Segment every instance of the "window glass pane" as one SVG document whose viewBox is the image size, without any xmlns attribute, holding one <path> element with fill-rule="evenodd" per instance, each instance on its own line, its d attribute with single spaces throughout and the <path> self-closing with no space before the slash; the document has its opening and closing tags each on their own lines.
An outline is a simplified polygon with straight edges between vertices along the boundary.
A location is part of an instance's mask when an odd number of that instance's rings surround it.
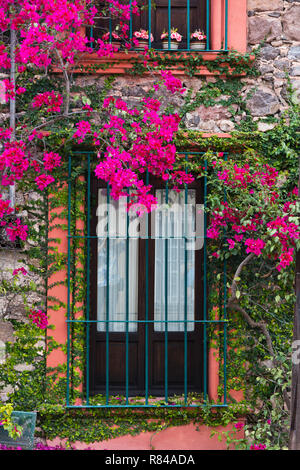
<svg viewBox="0 0 300 470">
<path fill-rule="evenodd" d="M 160 207 L 166 207 L 155 211 L 155 282 L 154 305 L 154 320 L 158 322 L 154 324 L 154 331 L 165 331 L 165 317 L 167 304 L 168 331 L 184 331 L 185 311 L 187 316 L 187 331 L 193 331 L 194 327 L 195 267 L 195 250 L 186 248 L 184 236 L 191 237 L 194 232 L 196 200 L 196 190 L 188 190 L 187 204 L 185 204 L 185 192 L 168 191 L 168 202 L 166 206 L 166 190 L 157 190 L 156 194 Z"/>
<path fill-rule="evenodd" d="M 127 253 L 126 226 L 127 211 L 126 208 L 126 197 L 116 201 L 111 199 L 107 205 L 107 191 L 104 189 L 100 189 L 98 195 L 98 207 L 97 211 L 98 219 L 97 233 L 98 237 L 98 267 L 97 284 L 98 288 L 97 297 L 97 319 L 101 321 L 97 326 L 97 331 L 106 331 L 106 324 L 102 320 L 109 320 L 109 331 L 114 332 L 126 332 L 126 292 L 128 292 L 128 331 L 132 332 L 137 331 L 138 305 L 138 238 L 128 240 L 128 257 Z M 128 290 L 127 288 L 126 271 L 128 261 Z M 109 304 L 108 319 L 107 316 L 107 298 Z"/>
</svg>

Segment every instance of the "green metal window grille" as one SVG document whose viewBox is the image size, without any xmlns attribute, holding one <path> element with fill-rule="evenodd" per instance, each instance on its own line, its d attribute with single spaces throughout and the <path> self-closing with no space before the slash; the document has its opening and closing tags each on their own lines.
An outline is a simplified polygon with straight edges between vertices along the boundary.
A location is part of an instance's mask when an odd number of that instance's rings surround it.
<svg viewBox="0 0 300 470">
<path fill-rule="evenodd" d="M 224 31 L 224 38 L 221 50 L 211 48 L 211 16 L 213 13 L 212 4 L 211 0 L 205 0 L 205 24 L 206 48 L 200 52 L 228 52 L 228 0 L 223 0 L 223 11 L 222 28 Z M 186 18 L 182 18 L 182 21 L 186 23 L 187 35 L 183 38 L 186 48 L 179 47 L 180 52 L 191 52 L 191 40 L 190 35 L 193 31 L 191 29 L 191 0 L 186 0 Z M 167 52 L 173 51 L 171 44 L 170 34 L 172 26 L 172 0 L 167 0 L 167 21 L 168 43 L 168 47 L 163 49 L 159 47 L 155 47 L 155 49 Z M 147 10 L 148 17 L 146 30 L 148 31 L 148 46 L 150 50 L 152 46 L 151 40 L 151 35 L 153 31 L 151 12 L 156 8 L 154 0 L 147 0 L 145 3 Z M 95 31 L 95 27 L 92 26 L 88 28 L 88 35 L 90 42 L 90 47 L 94 48 Z M 108 21 L 109 42 L 113 43 L 113 24 L 111 16 L 109 16 Z M 129 40 L 131 41 L 133 37 L 133 16 L 130 11 L 129 30 Z M 129 0 L 130 8 L 131 9 L 132 0 Z"/>
<path fill-rule="evenodd" d="M 136 318 L 133 323 L 145 325 L 145 361 L 144 365 L 145 377 L 143 400 L 133 404 L 130 399 L 129 366 L 129 283 L 126 281 L 126 304 L 125 319 L 113 320 L 109 318 L 109 235 L 107 236 L 106 277 L 107 275 L 106 320 L 91 319 L 90 284 L 96 281 L 90 277 L 91 251 L 91 240 L 102 238 L 91 234 L 91 178 L 97 161 L 93 152 L 73 152 L 68 156 L 67 213 L 68 230 L 67 279 L 67 362 L 66 385 L 66 408 L 131 408 L 158 407 L 158 402 L 151 400 L 149 393 L 149 330 L 153 324 L 160 321 L 149 319 L 149 295 L 148 280 L 150 234 L 146 230 L 145 245 L 145 319 Z M 218 285 L 219 319 L 214 319 L 209 313 L 210 279 L 215 278 L 208 261 L 207 242 L 207 200 L 208 192 L 207 161 L 203 152 L 181 152 L 186 159 L 190 156 L 197 158 L 201 157 L 201 163 L 205 169 L 203 180 L 203 230 L 200 235 L 195 235 L 194 239 L 203 237 L 203 280 L 203 317 L 199 320 L 194 318 L 192 322 L 199 323 L 203 329 L 203 361 L 201 402 L 194 404 L 189 401 L 188 392 L 188 367 L 193 367 L 188 362 L 187 324 L 191 322 L 187 317 L 188 306 L 187 287 L 187 246 L 188 238 L 184 232 L 183 237 L 185 245 L 184 260 L 185 265 L 184 278 L 184 319 L 176 321 L 184 325 L 183 335 L 184 347 L 184 368 L 181 400 L 174 404 L 168 390 L 168 346 L 169 338 L 168 323 L 175 321 L 168 318 L 168 300 L 165 301 L 164 323 L 164 395 L 159 402 L 159 406 L 170 408 L 193 407 L 227 407 L 227 314 L 226 310 L 227 294 L 227 272 L 226 261 L 223 266 L 223 276 Z M 90 353 L 91 328 L 97 328 L 98 323 L 104 323 L 108 326 L 114 321 L 125 324 L 125 392 L 122 403 L 115 402 L 114 397 L 110 392 L 109 365 L 110 327 L 105 328 L 106 342 L 105 365 L 106 371 L 104 399 L 102 403 L 94 403 L 90 388 L 90 364 L 93 359 Z M 208 393 L 208 368 L 209 330 L 217 327 L 221 333 L 222 345 L 220 352 L 222 356 L 221 369 L 222 402 L 210 403 Z M 81 404 L 77 405 L 73 397 L 74 388 L 73 369 L 77 367 L 74 357 L 74 334 L 73 329 L 75 325 L 79 326 L 84 344 L 84 372 L 82 378 L 84 385 Z M 84 318 L 75 318 L 77 292 L 74 279 L 78 275 L 76 263 L 72 261 L 76 241 L 82 242 L 85 255 L 85 267 L 80 274 L 85 280 L 84 292 L 81 296 L 84 302 Z M 84 205 L 85 226 L 83 232 L 76 228 L 76 197 L 79 203 Z M 129 218 L 127 214 L 126 229 L 126 275 L 128 281 L 129 269 Z M 84 177 L 81 181 L 85 188 L 85 201 L 82 200 L 82 194 L 75 194 L 80 175 Z M 165 270 L 168 266 L 168 236 L 165 240 Z M 169 185 L 165 182 L 165 202 L 168 203 Z M 186 204 L 188 199 L 188 186 L 184 185 L 183 191 Z M 110 189 L 107 185 L 107 203 L 110 203 Z M 167 281 L 165 276 L 165 295 L 167 296 Z M 225 152 L 223 158 L 228 159 Z"/>
</svg>

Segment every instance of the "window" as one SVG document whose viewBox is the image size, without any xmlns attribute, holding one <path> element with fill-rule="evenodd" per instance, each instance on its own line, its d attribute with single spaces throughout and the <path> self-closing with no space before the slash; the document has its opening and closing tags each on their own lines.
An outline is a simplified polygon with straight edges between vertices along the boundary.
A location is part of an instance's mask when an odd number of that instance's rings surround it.
<svg viewBox="0 0 300 470">
<path fill-rule="evenodd" d="M 140 9 L 140 16 L 132 15 L 128 25 L 129 27 L 129 40 L 133 37 L 135 31 L 142 29 L 150 31 L 153 36 L 152 48 L 159 50 L 163 49 L 161 34 L 165 31 L 170 31 L 173 27 L 182 35 L 182 39 L 177 48 L 182 51 L 187 51 L 191 50 L 191 33 L 197 30 L 201 30 L 206 36 L 204 50 L 209 51 L 219 50 L 228 51 L 228 0 L 221 0 L 218 3 L 213 0 L 156 0 L 155 2 L 151 0 L 141 0 L 138 2 Z M 107 34 L 110 42 L 116 41 L 113 34 L 118 23 L 119 22 L 111 17 L 109 18 L 98 18 L 94 27 L 88 28 L 87 35 L 93 39 L 102 38 L 103 34 Z M 222 38 L 212 38 L 216 28 L 213 20 L 217 18 L 218 23 L 217 27 L 218 33 L 222 31 Z M 166 50 L 172 50 L 169 43 Z"/>
<path fill-rule="evenodd" d="M 134 213 L 127 213 L 125 200 L 113 201 L 109 196 L 109 188 L 103 186 L 99 180 L 92 179 L 92 213 L 91 236 L 98 236 L 92 240 L 91 271 L 91 305 L 92 319 L 98 321 L 91 337 L 91 354 L 93 358 L 91 365 L 91 393 L 100 393 L 109 388 L 110 393 L 121 394 L 126 392 L 126 367 L 128 373 L 127 390 L 130 396 L 145 393 L 145 363 L 148 362 L 148 394 L 156 396 L 164 396 L 167 387 L 167 394 L 183 393 L 185 373 L 187 390 L 199 393 L 202 388 L 203 328 L 197 321 L 202 319 L 203 276 L 202 267 L 203 249 L 195 250 L 196 223 L 201 224 L 197 210 L 203 202 L 202 188 L 199 181 L 179 193 L 167 187 L 164 182 L 157 180 L 151 182 L 158 201 L 158 208 L 139 219 Z"/>
<path fill-rule="evenodd" d="M 49 320 L 56 326 L 53 335 L 58 344 L 67 344 L 66 359 L 66 407 L 148 407 L 201 406 L 207 405 L 210 398 L 215 399 L 223 385 L 223 402 L 211 406 L 227 406 L 227 315 L 226 311 L 227 283 L 226 263 L 223 264 L 223 274 L 216 276 L 215 259 L 208 256 L 207 219 L 206 211 L 208 183 L 206 174 L 177 194 L 161 180 L 146 177 L 145 182 L 151 184 L 159 202 L 158 208 L 150 214 L 140 218 L 125 210 L 125 201 L 111 201 L 109 188 L 94 176 L 95 161 L 93 152 L 75 151 L 68 156 L 68 182 L 66 186 L 67 208 L 54 206 L 49 213 L 51 244 L 58 253 L 66 257 L 65 270 L 53 273 L 49 280 L 49 309 L 54 311 Z M 223 340 L 217 351 L 210 347 L 210 334 L 217 329 Z M 184 152 L 185 158 L 194 158 L 207 167 L 205 154 L 197 152 Z M 48 364 L 52 367 L 61 364 L 62 356 L 54 352 L 49 353 Z M 74 391 L 78 387 L 82 392 L 82 398 L 78 404 Z M 62 220 L 67 229 L 57 227 L 57 218 Z M 58 315 L 57 302 L 50 299 L 59 299 L 60 306 Z M 80 385 L 77 380 L 78 370 L 82 379 Z M 130 398 L 140 396 L 138 403 Z M 178 398 L 170 400 L 175 393 Z M 218 311 L 217 317 L 214 309 L 215 305 Z M 220 360 L 214 358 L 215 353 Z"/>
</svg>

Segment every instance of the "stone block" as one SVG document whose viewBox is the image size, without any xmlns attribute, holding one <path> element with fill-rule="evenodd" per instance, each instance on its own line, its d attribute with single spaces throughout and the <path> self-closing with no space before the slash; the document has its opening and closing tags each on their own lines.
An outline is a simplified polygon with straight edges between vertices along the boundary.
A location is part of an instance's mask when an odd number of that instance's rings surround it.
<svg viewBox="0 0 300 470">
<path fill-rule="evenodd" d="M 253 116 L 263 116 L 272 115 L 276 113 L 280 108 L 278 99 L 274 93 L 270 89 L 265 87 L 261 87 L 256 90 L 247 103 L 248 108 Z"/>
<path fill-rule="evenodd" d="M 273 19 L 262 16 L 257 16 L 249 18 L 248 23 L 248 39 L 250 44 L 257 44 L 263 40 L 266 39 L 270 41 L 277 40 L 281 39 L 282 31 L 282 27 L 280 19 Z"/>
<path fill-rule="evenodd" d="M 289 8 L 283 16 L 283 31 L 286 38 L 291 40 L 300 41 L 300 4 L 294 4 Z"/>
<path fill-rule="evenodd" d="M 282 10 L 283 8 L 283 0 L 248 0 L 248 10 L 259 11 L 257 12 L 268 11 L 275 11 Z"/>
</svg>

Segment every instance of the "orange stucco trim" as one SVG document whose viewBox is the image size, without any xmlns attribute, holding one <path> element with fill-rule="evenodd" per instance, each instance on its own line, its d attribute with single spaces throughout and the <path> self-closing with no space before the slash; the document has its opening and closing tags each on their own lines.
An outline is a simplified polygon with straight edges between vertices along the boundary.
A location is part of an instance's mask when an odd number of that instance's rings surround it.
<svg viewBox="0 0 300 470">
<path fill-rule="evenodd" d="M 132 71 L 136 62 L 142 62 L 143 58 L 136 52 L 132 52 L 126 53 L 117 51 L 111 59 L 98 57 L 96 53 L 92 54 L 83 54 L 79 59 L 77 64 L 72 68 L 72 72 L 78 74 L 83 73 L 88 74 L 109 75 L 113 74 L 118 75 L 124 75 L 132 73 Z M 237 73 L 225 61 L 223 64 L 224 72 L 218 69 L 214 70 L 208 70 L 207 66 L 201 65 L 195 68 L 194 76 L 216 76 L 225 77 L 229 74 L 236 76 L 243 76 L 247 74 L 245 72 Z M 184 60 L 192 55 L 196 57 L 199 53 L 189 52 L 182 53 L 178 52 L 174 54 L 171 54 L 178 58 L 177 65 L 171 65 L 167 67 L 175 75 L 185 75 L 186 72 L 184 64 Z M 206 53 L 201 53 L 201 55 L 205 61 L 214 61 L 221 54 L 226 55 L 226 53 L 210 52 Z M 145 76 L 155 73 L 159 74 L 160 70 L 155 70 L 150 72 L 146 71 L 142 72 Z M 61 69 L 53 66 L 52 72 L 57 73 L 61 73 Z M 157 53 L 162 57 L 167 53 L 161 52 Z"/>
<path fill-rule="evenodd" d="M 67 341 L 67 326 L 66 322 L 67 300 L 67 286 L 65 282 L 67 278 L 67 264 L 58 271 L 52 274 L 48 281 L 47 304 L 47 312 L 49 324 L 54 326 L 54 330 L 50 330 L 49 334 L 54 340 L 60 344 L 65 345 Z M 60 215 L 64 208 L 57 208 L 54 210 L 50 210 L 48 215 L 49 229 L 49 248 L 57 250 L 58 255 L 66 255 L 68 251 L 67 231 L 55 226 L 57 224 L 62 222 Z M 47 367 L 55 367 L 66 362 L 66 356 L 60 347 L 50 351 L 47 357 Z M 51 299 L 51 298 L 59 300 L 61 304 L 58 309 L 56 301 Z M 68 223 L 64 219 L 63 223 Z"/>
</svg>

